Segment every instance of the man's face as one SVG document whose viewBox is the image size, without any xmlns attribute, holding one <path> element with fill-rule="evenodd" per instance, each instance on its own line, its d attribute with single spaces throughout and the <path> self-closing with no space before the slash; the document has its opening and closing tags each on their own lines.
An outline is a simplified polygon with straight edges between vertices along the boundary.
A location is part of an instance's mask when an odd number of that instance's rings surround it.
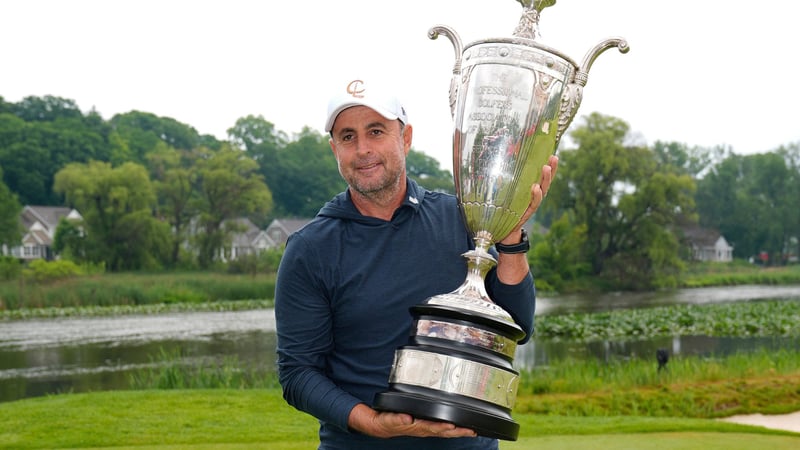
<svg viewBox="0 0 800 450">
<path fill-rule="evenodd" d="M 372 109 L 364 106 L 354 106 L 341 112 L 334 122 L 330 144 L 337 161 L 340 174 L 352 189 L 368 198 L 387 194 L 398 188 L 404 180 L 405 168 L 405 158 L 411 146 L 411 127 L 402 125 L 398 120 L 388 120 Z"/>
</svg>

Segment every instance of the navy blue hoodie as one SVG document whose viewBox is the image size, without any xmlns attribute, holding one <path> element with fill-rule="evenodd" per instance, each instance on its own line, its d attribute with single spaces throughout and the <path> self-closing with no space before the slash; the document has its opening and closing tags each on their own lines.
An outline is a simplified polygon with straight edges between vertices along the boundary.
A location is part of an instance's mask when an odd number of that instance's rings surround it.
<svg viewBox="0 0 800 450">
<path fill-rule="evenodd" d="M 278 371 L 285 398 L 290 405 L 319 419 L 321 448 L 441 449 L 496 448 L 496 442 L 482 438 L 448 439 L 412 438 L 376 439 L 349 431 L 346 423 L 351 410 L 358 402 L 372 405 L 375 394 L 387 389 L 395 349 L 406 343 L 413 322 L 408 309 L 434 295 L 451 292 L 464 282 L 467 268 L 463 253 L 473 248 L 472 236 L 466 229 L 454 196 L 425 190 L 409 179 L 406 199 L 390 221 L 364 216 L 354 207 L 348 191 L 339 194 L 322 208 L 315 219 L 289 238 L 278 273 L 275 301 L 278 344 Z M 515 286 L 500 284 L 493 268 L 485 278 L 488 294 L 513 316 L 529 337 L 533 327 L 534 293 L 532 275 Z"/>
</svg>

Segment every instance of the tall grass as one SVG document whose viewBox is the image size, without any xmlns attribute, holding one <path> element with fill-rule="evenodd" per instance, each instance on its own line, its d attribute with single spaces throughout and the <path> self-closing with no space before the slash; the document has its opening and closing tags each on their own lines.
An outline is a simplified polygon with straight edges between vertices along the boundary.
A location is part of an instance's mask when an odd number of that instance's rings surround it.
<svg viewBox="0 0 800 450">
<path fill-rule="evenodd" d="M 755 352 L 737 353 L 722 357 L 683 356 L 679 355 L 672 357 L 663 370 L 658 370 L 656 361 L 637 358 L 626 359 L 616 358 L 606 361 L 593 358 L 587 359 L 576 359 L 570 358 L 558 361 L 551 365 L 537 367 L 521 372 L 520 393 L 536 394 L 551 393 L 569 393 L 623 390 L 638 387 L 660 387 L 665 385 L 715 382 L 723 380 L 752 378 L 800 373 L 800 353 L 783 349 L 774 351 L 760 350 Z"/>
<path fill-rule="evenodd" d="M 226 357 L 220 361 L 205 358 L 189 360 L 179 351 L 167 352 L 162 348 L 159 354 L 151 357 L 151 366 L 132 373 L 129 378 L 131 388 L 137 390 L 159 389 L 163 390 L 182 389 L 247 389 L 274 388 L 278 387 L 277 377 L 275 373 L 244 365 L 234 356 Z"/>
<path fill-rule="evenodd" d="M 793 351 L 763 352 L 738 354 L 722 358 L 681 357 L 669 362 L 666 370 L 658 371 L 655 363 L 640 360 L 604 362 L 596 361 L 564 361 L 555 366 L 522 373 L 520 394 L 514 411 L 528 413 L 574 416 L 623 416 L 636 415 L 658 417 L 684 417 L 709 418 L 757 412 L 776 414 L 796 411 L 800 402 L 800 355 Z"/>
<path fill-rule="evenodd" d="M 680 287 L 690 288 L 720 286 L 751 285 L 777 285 L 800 284 L 800 265 L 765 267 L 748 263 L 743 261 L 736 261 L 731 263 L 691 263 L 681 278 Z"/>
<path fill-rule="evenodd" d="M 180 303 L 195 304 L 228 300 L 270 299 L 274 296 L 275 274 L 239 275 L 208 272 L 162 273 L 127 273 L 105 274 L 71 278 L 42 283 L 26 282 L 22 279 L 0 282 L 0 310 L 16 310 L 26 308 L 48 308 L 133 305 L 172 304 Z"/>
</svg>

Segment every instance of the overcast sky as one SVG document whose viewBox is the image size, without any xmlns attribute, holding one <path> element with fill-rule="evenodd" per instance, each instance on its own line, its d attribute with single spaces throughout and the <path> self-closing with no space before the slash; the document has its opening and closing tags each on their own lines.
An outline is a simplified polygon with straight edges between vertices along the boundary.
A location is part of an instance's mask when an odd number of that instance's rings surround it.
<svg viewBox="0 0 800 450">
<path fill-rule="evenodd" d="M 108 120 L 115 114 L 136 110 L 173 118 L 222 139 L 238 118 L 259 114 L 289 135 L 307 126 L 323 131 L 327 101 L 334 89 L 357 77 L 393 85 L 405 102 L 414 130 L 414 147 L 438 159 L 444 168 L 451 169 L 451 119 L 447 95 L 455 55 L 448 39 L 428 40 L 427 30 L 437 23 L 455 28 L 464 43 L 491 37 L 510 37 L 523 9 L 515 0 L 410 0 L 395 2 L 372 0 L 301 1 L 3 0 L 0 4 L 0 96 L 13 103 L 27 96 L 53 95 L 74 100 L 84 112 L 93 108 Z M 683 2 L 633 0 L 560 0 L 541 14 L 541 41 L 580 63 L 587 51 L 608 36 L 626 37 L 632 50 L 624 55 L 613 49 L 605 52 L 592 66 L 579 116 L 595 112 L 622 118 L 642 142 L 677 141 L 692 146 L 730 145 L 740 155 L 768 151 L 800 140 L 797 46 L 800 42 L 797 2 L 781 0 L 698 0 Z"/>
</svg>

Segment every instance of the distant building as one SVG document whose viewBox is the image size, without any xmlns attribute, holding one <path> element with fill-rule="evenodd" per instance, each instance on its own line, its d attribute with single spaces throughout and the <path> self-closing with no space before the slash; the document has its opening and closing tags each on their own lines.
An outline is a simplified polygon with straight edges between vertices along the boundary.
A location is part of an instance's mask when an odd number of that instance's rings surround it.
<svg viewBox="0 0 800 450">
<path fill-rule="evenodd" d="M 725 262 L 731 262 L 733 259 L 733 248 L 723 236 L 716 230 L 707 229 L 696 226 L 683 227 L 683 235 L 686 243 L 690 249 L 692 259 L 696 261 Z"/>
<path fill-rule="evenodd" d="M 19 216 L 25 231 L 21 245 L 7 249 L 3 249 L 6 254 L 25 260 L 43 259 L 50 260 L 57 257 L 52 248 L 56 230 L 61 218 L 70 220 L 83 221 L 82 217 L 77 210 L 67 207 L 36 206 L 26 205 Z"/>
<path fill-rule="evenodd" d="M 300 229 L 311 221 L 311 219 L 274 219 L 265 230 L 270 239 L 275 243 L 275 248 L 280 247 L 285 245 L 288 239 L 289 235 Z"/>
<path fill-rule="evenodd" d="M 233 225 L 239 230 L 232 234 L 230 247 L 220 249 L 220 259 L 224 261 L 235 260 L 244 255 L 257 255 L 263 251 L 275 247 L 275 244 L 263 230 L 261 230 L 247 218 L 238 218 L 228 222 L 228 224 L 233 221 Z"/>
<path fill-rule="evenodd" d="M 235 260 L 243 255 L 257 255 L 266 250 L 278 249 L 285 245 L 289 235 L 308 223 L 311 219 L 274 219 L 265 230 L 261 230 L 247 218 L 239 218 L 227 222 L 225 226 L 234 226 L 237 230 L 231 236 L 231 245 L 219 250 L 219 258 L 223 261 L 230 261 Z"/>
</svg>

